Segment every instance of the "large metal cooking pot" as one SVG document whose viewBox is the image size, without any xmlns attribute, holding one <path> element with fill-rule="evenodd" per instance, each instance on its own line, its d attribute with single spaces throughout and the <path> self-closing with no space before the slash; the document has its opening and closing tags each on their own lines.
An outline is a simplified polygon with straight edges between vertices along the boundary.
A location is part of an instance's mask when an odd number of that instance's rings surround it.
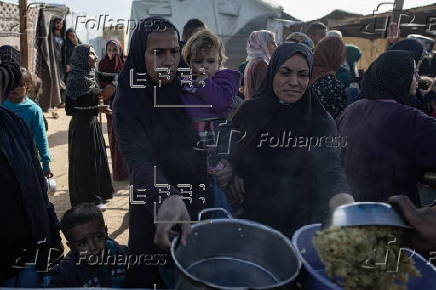
<svg viewBox="0 0 436 290">
<path fill-rule="evenodd" d="M 223 209 L 205 209 L 199 213 L 198 221 L 202 221 L 203 213 L 215 211 L 224 211 L 228 218 L 209 220 L 193 225 L 191 234 L 185 247 L 179 245 L 179 236 L 173 241 L 171 251 L 177 270 L 175 289 L 180 290 L 211 289 L 240 289 L 293 289 L 295 279 L 300 271 L 301 265 L 297 252 L 289 240 L 279 232 L 267 226 L 251 221 L 239 219 L 234 219 Z"/>
</svg>

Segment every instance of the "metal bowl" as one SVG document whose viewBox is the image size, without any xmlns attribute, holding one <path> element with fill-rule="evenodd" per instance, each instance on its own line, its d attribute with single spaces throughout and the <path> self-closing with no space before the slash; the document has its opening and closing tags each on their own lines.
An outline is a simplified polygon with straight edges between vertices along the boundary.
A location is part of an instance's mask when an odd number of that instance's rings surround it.
<svg viewBox="0 0 436 290">
<path fill-rule="evenodd" d="M 171 253 L 178 271 L 175 287 L 176 290 L 202 290 L 209 289 L 232 290 L 265 289 L 291 289 L 300 270 L 301 264 L 296 251 L 289 240 L 279 232 L 267 226 L 247 220 L 235 219 L 229 217 L 228 219 L 215 219 L 205 223 L 198 223 L 192 226 L 192 232 L 185 247 L 180 245 L 178 237 L 172 242 Z M 210 211 L 212 209 L 208 209 L 203 212 Z M 201 212 L 198 219 L 201 220 Z"/>
<path fill-rule="evenodd" d="M 408 225 L 394 207 L 387 203 L 373 202 L 355 202 L 357 203 L 348 204 L 337 207 L 331 215 L 328 221 L 324 224 L 323 228 L 328 228 L 332 226 L 339 226 L 343 227 L 348 226 L 390 226 L 411 229 L 412 227 Z"/>
</svg>

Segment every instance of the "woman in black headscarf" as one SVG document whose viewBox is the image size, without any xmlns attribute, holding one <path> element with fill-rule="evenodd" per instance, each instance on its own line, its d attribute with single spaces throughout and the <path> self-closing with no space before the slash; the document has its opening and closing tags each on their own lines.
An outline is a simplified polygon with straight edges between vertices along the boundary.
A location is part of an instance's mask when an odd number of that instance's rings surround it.
<svg viewBox="0 0 436 290">
<path fill-rule="evenodd" d="M 419 70 L 424 58 L 425 52 L 424 46 L 420 42 L 415 39 L 408 38 L 393 44 L 390 48 L 390 50 L 395 50 L 408 51 L 412 56 L 415 61 L 416 65 L 416 70 L 419 71 Z M 431 102 L 432 98 L 432 93 L 421 91 L 418 87 L 416 90 L 416 94 L 411 95 L 408 101 L 408 104 L 428 114 L 432 112 Z"/>
<path fill-rule="evenodd" d="M 91 46 L 83 44 L 76 47 L 71 58 L 72 69 L 67 81 L 67 86 L 66 111 L 67 115 L 72 116 L 69 127 L 68 137 L 69 163 L 69 190 L 71 205 L 74 206 L 83 202 L 95 202 L 101 210 L 105 210 L 104 201 L 112 198 L 113 190 L 106 153 L 105 144 L 101 128 L 97 118 L 99 112 L 106 113 L 110 113 L 108 106 L 102 105 L 98 105 L 99 96 L 108 97 L 116 90 L 113 86 L 109 86 L 103 91 L 98 89 L 95 78 L 94 70 L 97 58 L 94 50 Z"/>
<path fill-rule="evenodd" d="M 176 73 L 180 58 L 179 33 L 172 23 L 160 17 L 151 17 L 141 21 L 139 25 L 133 33 L 127 60 L 119 77 L 117 91 L 113 106 L 113 124 L 119 147 L 128 165 L 131 188 L 131 196 L 129 214 L 129 253 L 136 256 L 162 253 L 154 244 L 154 241 L 163 247 L 169 247 L 169 232 L 176 221 L 195 219 L 199 210 L 207 206 L 211 200 L 208 188 L 205 153 L 193 149 L 198 137 L 194 131 L 190 119 L 181 105 L 181 85 Z M 158 261 L 153 260 L 151 264 L 130 265 L 127 280 L 127 287 L 152 287 L 154 283 L 159 287 Z M 183 243 L 190 229 L 190 224 L 181 224 Z M 167 223 L 160 223 L 155 226 L 153 213 L 154 205 L 159 208 L 156 219 Z M 179 184 L 189 184 L 192 188 L 181 188 Z M 181 196 L 190 203 L 185 203 Z M 158 67 L 162 73 L 157 72 Z"/>
<path fill-rule="evenodd" d="M 74 49 L 77 45 L 81 44 L 81 42 L 77 36 L 76 32 L 73 28 L 69 28 L 66 32 L 65 42 L 64 47 L 64 58 L 63 58 L 65 69 L 65 80 L 67 80 L 69 72 L 71 71 L 71 59 Z"/>
<path fill-rule="evenodd" d="M 308 47 L 300 43 L 284 43 L 276 49 L 269 65 L 265 85 L 259 97 L 244 103 L 233 120 L 236 127 L 243 137 L 234 155 L 233 164 L 237 175 L 243 179 L 246 191 L 243 217 L 270 225 L 288 235 L 303 225 L 321 221 L 329 206 L 334 207 L 340 203 L 351 202 L 353 198 L 347 194 L 348 190 L 344 176 L 341 171 L 337 149 L 341 144 L 340 139 L 336 138 L 336 128 L 333 120 L 309 89 L 309 81 L 313 65 L 313 55 Z"/>
<path fill-rule="evenodd" d="M 391 50 L 378 57 L 365 73 L 362 82 L 362 99 L 349 106 L 337 120 L 339 133 L 348 138 L 348 145 L 343 151 L 343 160 L 348 180 L 352 191 L 357 201 L 386 201 L 390 195 L 407 195 L 416 205 L 420 206 L 418 183 L 426 171 L 436 171 L 436 155 L 434 151 L 436 147 L 436 120 L 427 116 L 421 111 L 409 106 L 411 95 L 415 94 L 417 73 L 415 61 L 409 52 Z"/>
</svg>

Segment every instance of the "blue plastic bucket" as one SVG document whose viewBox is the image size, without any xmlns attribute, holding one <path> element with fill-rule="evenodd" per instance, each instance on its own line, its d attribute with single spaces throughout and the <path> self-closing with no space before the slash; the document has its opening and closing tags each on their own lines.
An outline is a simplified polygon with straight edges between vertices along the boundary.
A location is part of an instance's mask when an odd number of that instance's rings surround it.
<svg viewBox="0 0 436 290">
<path fill-rule="evenodd" d="M 321 290 L 325 289 L 332 290 L 342 290 L 342 288 L 330 281 L 324 269 L 324 266 L 320 259 L 316 250 L 313 245 L 312 240 L 316 232 L 320 230 L 321 225 L 319 224 L 310 225 L 304 226 L 295 232 L 292 238 L 292 242 L 299 254 L 303 265 L 298 280 L 303 289 L 314 290 Z M 436 268 L 429 264 L 427 262 L 421 255 L 415 253 L 413 256 L 416 268 L 420 271 L 421 276 L 411 278 L 408 284 L 408 290 L 436 290 Z M 412 255 L 412 250 L 408 252 Z"/>
</svg>

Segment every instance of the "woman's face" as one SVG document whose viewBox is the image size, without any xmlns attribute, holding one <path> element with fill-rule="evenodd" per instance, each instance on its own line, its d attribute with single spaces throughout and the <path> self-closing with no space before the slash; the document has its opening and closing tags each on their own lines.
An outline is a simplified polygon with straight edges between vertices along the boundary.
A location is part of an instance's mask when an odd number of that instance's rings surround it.
<svg viewBox="0 0 436 290">
<path fill-rule="evenodd" d="M 57 31 L 61 31 L 63 28 L 63 20 L 58 19 L 56 20 L 55 21 L 55 28 Z"/>
<path fill-rule="evenodd" d="M 96 56 L 95 51 L 93 47 L 90 47 L 88 61 L 90 68 L 94 68 L 96 67 L 97 55 Z"/>
<path fill-rule="evenodd" d="M 418 73 L 418 69 L 415 62 L 414 68 L 414 72 L 410 88 L 409 93 L 410 96 L 416 96 L 417 85 L 419 76 Z"/>
<path fill-rule="evenodd" d="M 78 43 L 78 40 L 76 34 L 77 33 L 71 32 L 68 35 L 68 39 L 75 45 L 79 44 Z"/>
<path fill-rule="evenodd" d="M 108 45 L 107 50 L 107 54 L 110 60 L 111 60 L 116 56 L 120 54 L 120 49 L 114 44 L 112 43 Z"/>
<path fill-rule="evenodd" d="M 274 35 L 271 40 L 268 42 L 267 47 L 270 55 L 272 55 L 276 48 L 277 48 L 277 44 L 275 40 L 275 39 Z"/>
<path fill-rule="evenodd" d="M 273 81 L 273 89 L 276 96 L 282 101 L 286 103 L 294 103 L 300 100 L 304 94 L 308 86 L 309 82 L 310 73 L 307 61 L 301 54 L 296 54 L 291 57 L 285 62 L 284 62 L 275 75 Z"/>
<path fill-rule="evenodd" d="M 172 82 L 172 81 L 176 75 L 177 70 L 180 59 L 180 48 L 177 35 L 175 29 L 170 29 L 160 32 L 154 32 L 150 33 L 147 39 L 147 48 L 145 52 L 145 64 L 147 69 L 147 73 L 154 82 L 159 82 L 160 80 L 162 84 L 166 84 Z M 162 77 L 162 76 L 168 74 L 165 72 L 161 72 L 161 78 L 155 68 L 163 68 L 170 71 L 170 78 Z"/>
</svg>

